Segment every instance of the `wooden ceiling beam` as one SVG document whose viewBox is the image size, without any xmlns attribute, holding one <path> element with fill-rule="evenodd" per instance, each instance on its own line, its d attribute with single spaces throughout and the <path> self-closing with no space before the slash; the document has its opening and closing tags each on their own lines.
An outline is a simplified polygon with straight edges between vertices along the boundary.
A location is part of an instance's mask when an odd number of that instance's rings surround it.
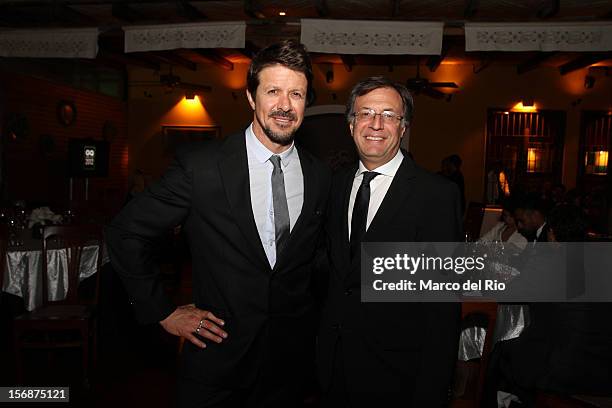
<svg viewBox="0 0 612 408">
<path fill-rule="evenodd" d="M 347 72 L 351 72 L 355 64 L 355 60 L 354 56 L 350 55 L 342 54 L 344 55 L 340 55 L 340 57 L 345 68 Z"/>
<path fill-rule="evenodd" d="M 177 10 L 179 14 L 183 16 L 192 21 L 203 20 L 209 18 L 197 8 L 191 4 L 188 0 L 177 0 Z"/>
<path fill-rule="evenodd" d="M 559 12 L 560 6 L 560 0 L 546 0 L 542 2 L 542 6 L 538 9 L 537 13 L 537 17 L 541 19 L 547 19 L 555 16 Z"/>
<path fill-rule="evenodd" d="M 439 67 L 441 63 L 447 55 L 451 47 L 450 40 L 443 41 L 441 53 L 440 55 L 429 56 L 426 61 L 425 64 L 428 68 L 430 72 L 435 72 Z"/>
<path fill-rule="evenodd" d="M 465 0 L 464 17 L 466 19 L 468 19 L 472 18 L 477 14 L 479 5 L 479 0 Z"/>
<path fill-rule="evenodd" d="M 490 66 L 493 61 L 493 55 L 485 55 L 478 64 L 473 64 L 473 72 L 474 74 L 478 74 Z"/>
<path fill-rule="evenodd" d="M 246 39 L 245 44 L 245 48 L 236 50 L 245 56 L 250 59 L 253 59 L 255 55 L 259 52 L 260 48 L 257 46 L 252 42 Z"/>
<path fill-rule="evenodd" d="M 217 65 L 226 70 L 234 70 L 234 64 L 230 61 L 221 55 L 216 51 L 212 49 L 193 49 L 193 51 L 209 61 L 214 64 Z"/>
<path fill-rule="evenodd" d="M 159 51 L 151 53 L 151 54 L 163 60 L 167 63 L 171 65 L 178 65 L 183 67 L 192 71 L 197 71 L 197 64 L 190 60 L 185 58 L 173 51 Z"/>
<path fill-rule="evenodd" d="M 104 59 L 108 59 L 114 61 L 119 62 L 125 65 L 130 65 L 153 70 L 158 72 L 160 69 L 160 65 L 147 59 L 143 58 L 133 55 L 128 55 L 108 50 L 101 49 L 98 53 L 98 57 Z"/>
<path fill-rule="evenodd" d="M 532 70 L 537 68 L 541 66 L 541 64 L 548 60 L 552 57 L 558 55 L 558 52 L 540 52 L 534 56 L 524 61 L 517 65 L 516 71 L 518 75 L 521 75 Z"/>
<path fill-rule="evenodd" d="M 67 5 L 72 6 L 84 6 L 107 5 L 112 5 L 116 3 L 127 2 L 131 5 L 138 4 L 172 4 L 179 0 L 59 0 Z M 54 0 L 10 0 L 2 2 L 12 6 L 34 6 L 38 7 L 47 5 Z M 203 2 L 207 0 L 199 0 Z"/>
<path fill-rule="evenodd" d="M 598 62 L 612 58 L 612 52 L 607 52 L 605 53 L 591 53 L 582 55 L 571 61 L 564 64 L 559 67 L 559 71 L 561 75 L 565 75 L 569 73 L 589 66 Z"/>
<path fill-rule="evenodd" d="M 425 64 L 428 68 L 430 72 L 435 72 L 438 68 L 445 57 L 445 54 L 440 54 L 442 55 L 430 56 L 428 57 L 425 63 Z"/>
<path fill-rule="evenodd" d="M 6 5 L 0 5 L 0 21 L 3 25 L 10 26 L 20 26 L 23 24 L 31 23 L 29 15 L 20 9 L 14 7 L 10 7 Z"/>
<path fill-rule="evenodd" d="M 329 11 L 326 0 L 313 0 L 315 8 L 319 17 L 324 18 L 329 16 Z"/>
<path fill-rule="evenodd" d="M 103 57 L 99 55 L 94 59 L 80 59 L 79 61 L 85 64 L 96 66 L 101 66 L 115 69 L 120 71 L 124 71 L 127 66 L 123 63 L 118 61 Z"/>
<path fill-rule="evenodd" d="M 117 2 L 112 4 L 112 16 L 120 20 L 131 23 L 144 19 L 144 15 L 133 8 L 127 3 L 123 2 Z"/>
<path fill-rule="evenodd" d="M 391 6 L 391 17 L 394 18 L 399 17 L 400 7 L 401 0 L 393 0 Z"/>
<path fill-rule="evenodd" d="M 97 24 L 97 20 L 87 15 L 81 13 L 75 10 L 68 5 L 67 5 L 65 1 L 59 1 L 55 0 L 50 4 L 51 10 L 52 19 L 72 24 L 80 24 L 78 25 L 87 24 Z"/>
<path fill-rule="evenodd" d="M 254 19 L 265 19 L 265 15 L 257 8 L 256 8 L 254 4 L 254 0 L 244 0 L 243 10 L 246 15 Z"/>
</svg>

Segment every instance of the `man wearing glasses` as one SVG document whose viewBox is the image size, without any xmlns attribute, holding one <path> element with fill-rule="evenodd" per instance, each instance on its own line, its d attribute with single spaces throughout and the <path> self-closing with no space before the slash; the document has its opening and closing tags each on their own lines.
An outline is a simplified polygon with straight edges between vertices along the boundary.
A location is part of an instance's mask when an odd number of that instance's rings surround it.
<svg viewBox="0 0 612 408">
<path fill-rule="evenodd" d="M 332 183 L 332 194 L 327 225 L 330 265 L 329 285 L 319 333 L 317 362 L 322 389 L 324 406 L 368 407 L 372 406 L 429 408 L 446 406 L 451 376 L 457 356 L 460 316 L 460 304 L 412 303 L 361 303 L 360 284 L 360 242 L 451 242 L 461 240 L 459 192 L 453 183 L 419 168 L 400 148 L 400 142 L 412 118 L 413 100 L 406 87 L 382 77 L 372 77 L 361 81 L 353 87 L 347 106 L 347 119 L 360 159 L 359 163 L 337 174 Z"/>
</svg>

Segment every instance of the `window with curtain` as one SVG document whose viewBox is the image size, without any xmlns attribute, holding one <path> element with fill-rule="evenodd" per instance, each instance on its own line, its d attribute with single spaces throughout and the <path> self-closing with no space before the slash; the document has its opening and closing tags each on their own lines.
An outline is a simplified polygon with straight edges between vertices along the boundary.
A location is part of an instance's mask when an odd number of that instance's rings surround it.
<svg viewBox="0 0 612 408">
<path fill-rule="evenodd" d="M 486 177 L 487 189 L 491 189 L 490 183 L 498 172 L 502 172 L 508 181 L 510 193 L 515 185 L 528 190 L 537 190 L 543 182 L 560 182 L 561 176 L 564 138 L 565 134 L 565 112 L 548 110 L 528 112 L 518 112 L 492 108 L 488 110 L 486 145 Z M 487 197 L 493 196 L 487 190 Z"/>
<path fill-rule="evenodd" d="M 583 191 L 604 190 L 611 174 L 610 170 L 609 153 L 612 137 L 612 112 L 608 111 L 588 111 L 582 111 L 578 163 L 578 185 Z"/>
<path fill-rule="evenodd" d="M 580 161 L 582 169 L 582 174 L 587 175 L 604 176 L 608 174 L 608 157 L 610 142 L 612 135 L 612 112 L 598 111 L 583 111 L 582 118 L 580 152 L 579 163 Z"/>
</svg>

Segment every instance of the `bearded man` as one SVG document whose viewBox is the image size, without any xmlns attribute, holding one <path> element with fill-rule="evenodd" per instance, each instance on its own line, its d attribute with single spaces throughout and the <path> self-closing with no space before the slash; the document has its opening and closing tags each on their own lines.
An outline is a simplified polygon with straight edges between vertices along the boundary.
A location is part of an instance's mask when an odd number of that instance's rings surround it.
<svg viewBox="0 0 612 408">
<path fill-rule="evenodd" d="M 180 407 L 299 406 L 313 356 L 314 336 L 313 297 L 311 293 L 311 263 L 317 246 L 330 186 L 330 175 L 326 167 L 293 142 L 295 132 L 302 123 L 307 102 L 312 99 L 312 71 L 309 57 L 303 46 L 292 41 L 284 41 L 265 48 L 253 60 L 248 71 L 246 96 L 254 112 L 253 121 L 245 131 L 231 135 L 222 141 L 208 141 L 180 152 L 162 179 L 129 203 L 106 231 L 111 260 L 128 290 L 138 319 L 144 323 L 159 322 L 167 332 L 186 338 L 178 384 Z M 189 240 L 193 263 L 193 305 L 177 307 L 170 302 L 160 284 L 159 273 L 152 260 L 155 240 L 170 228 L 181 223 Z"/>
</svg>

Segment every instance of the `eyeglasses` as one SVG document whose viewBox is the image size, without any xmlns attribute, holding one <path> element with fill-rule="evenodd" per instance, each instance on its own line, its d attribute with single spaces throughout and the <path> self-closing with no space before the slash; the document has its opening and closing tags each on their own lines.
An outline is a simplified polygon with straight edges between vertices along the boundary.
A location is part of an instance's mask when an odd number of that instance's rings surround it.
<svg viewBox="0 0 612 408">
<path fill-rule="evenodd" d="M 384 111 L 380 113 L 376 113 L 376 111 L 372 109 L 365 109 L 357 112 L 353 113 L 353 117 L 359 122 L 371 122 L 375 120 L 376 116 L 380 115 L 382 119 L 383 123 L 390 125 L 395 125 L 399 121 L 403 120 L 403 116 L 391 111 Z"/>
</svg>

